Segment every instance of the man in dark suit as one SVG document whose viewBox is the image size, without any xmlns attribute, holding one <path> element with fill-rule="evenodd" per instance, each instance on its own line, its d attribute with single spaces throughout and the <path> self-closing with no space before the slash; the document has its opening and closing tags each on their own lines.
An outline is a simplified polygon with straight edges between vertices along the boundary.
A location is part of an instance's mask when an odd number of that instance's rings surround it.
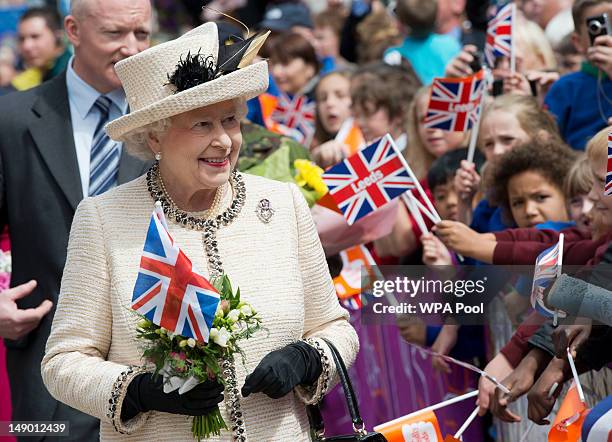
<svg viewBox="0 0 612 442">
<path fill-rule="evenodd" d="M 127 154 L 122 145 L 109 139 L 102 129 L 105 123 L 127 112 L 128 106 L 113 64 L 149 47 L 151 8 L 149 0 L 72 0 L 71 13 L 65 20 L 65 30 L 76 52 L 64 73 L 34 89 L 0 97 L 0 225 L 8 224 L 12 250 L 12 288 L 0 294 L 0 337 L 7 337 L 7 365 L 12 394 L 13 420 L 53 421 L 66 420 L 70 421 L 70 437 L 61 440 L 89 441 L 98 440 L 99 421 L 52 399 L 41 379 L 40 366 L 52 321 L 53 307 L 57 302 L 71 224 L 77 206 L 83 197 L 96 195 L 139 176 L 147 170 L 145 164 Z"/>
</svg>

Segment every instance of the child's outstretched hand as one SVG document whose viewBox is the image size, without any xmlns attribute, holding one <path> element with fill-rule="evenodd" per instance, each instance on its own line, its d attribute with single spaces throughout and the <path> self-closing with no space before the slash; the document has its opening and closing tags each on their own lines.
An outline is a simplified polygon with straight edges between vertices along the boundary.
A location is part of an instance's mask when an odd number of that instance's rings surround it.
<svg viewBox="0 0 612 442">
<path fill-rule="evenodd" d="M 444 245 L 462 255 L 471 256 L 475 244 L 477 244 L 479 234 L 466 225 L 460 222 L 447 220 L 443 220 L 434 226 L 432 229 Z"/>
<path fill-rule="evenodd" d="M 496 387 L 495 384 L 482 375 L 479 380 L 478 390 L 479 390 L 478 398 L 476 403 L 480 407 L 478 413 L 481 417 L 485 415 L 489 408 L 490 402 L 490 398 L 494 396 Z M 512 373 L 513 367 L 502 353 L 498 353 L 487 365 L 484 370 L 487 373 L 497 379 L 505 379 Z"/>
<path fill-rule="evenodd" d="M 444 244 L 445 246 L 459 254 L 492 264 L 496 241 L 495 236 L 490 233 L 479 233 L 462 223 L 457 221 L 443 220 L 434 226 L 432 230 Z"/>
<path fill-rule="evenodd" d="M 420 237 L 423 249 L 422 259 L 424 264 L 431 266 L 452 265 L 452 259 L 451 254 L 444 244 L 435 236 L 431 233 L 428 232 Z"/>
<path fill-rule="evenodd" d="M 330 140 L 312 149 L 311 154 L 313 159 L 320 167 L 325 168 L 329 167 L 341 161 L 346 155 L 346 148 L 342 142 L 334 140 Z"/>
</svg>

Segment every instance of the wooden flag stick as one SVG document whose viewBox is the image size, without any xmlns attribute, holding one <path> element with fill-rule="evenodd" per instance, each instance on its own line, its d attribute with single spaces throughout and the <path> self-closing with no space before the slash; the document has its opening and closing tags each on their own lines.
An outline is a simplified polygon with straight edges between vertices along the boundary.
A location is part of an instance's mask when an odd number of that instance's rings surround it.
<svg viewBox="0 0 612 442">
<path fill-rule="evenodd" d="M 409 414 L 385 423 L 385 424 L 374 427 L 374 431 L 379 431 L 379 429 L 383 427 L 387 427 L 393 425 L 406 419 L 409 419 L 422 413 L 429 411 L 433 411 L 476 396 L 478 395 L 478 390 L 474 390 L 464 394 L 441 402 L 410 413 Z"/>
<path fill-rule="evenodd" d="M 454 437 L 458 439 L 459 439 L 467 428 L 473 421 L 477 416 L 480 407 L 476 405 L 476 407 L 470 415 L 459 429 L 455 434 Z"/>
<path fill-rule="evenodd" d="M 429 210 L 435 219 L 435 223 L 441 222 L 441 219 L 435 208 L 430 200 L 427 196 L 415 175 L 414 174 L 403 155 L 399 150 L 396 145 L 392 137 L 388 134 L 384 136 L 386 136 L 398 155 L 398 157 L 404 166 L 413 181 L 415 186 L 421 197 L 426 204 Z"/>
</svg>

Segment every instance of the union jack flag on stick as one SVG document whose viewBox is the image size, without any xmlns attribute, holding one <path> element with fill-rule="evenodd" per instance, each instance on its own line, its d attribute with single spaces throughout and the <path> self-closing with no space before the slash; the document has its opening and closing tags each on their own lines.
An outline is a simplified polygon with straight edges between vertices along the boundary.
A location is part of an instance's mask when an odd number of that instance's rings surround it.
<svg viewBox="0 0 612 442">
<path fill-rule="evenodd" d="M 608 132 L 608 146 L 607 167 L 607 171 L 604 190 L 604 195 L 608 195 L 608 196 L 612 195 L 612 132 Z"/>
<path fill-rule="evenodd" d="M 511 71 L 514 75 L 515 69 L 515 62 L 513 28 L 516 15 L 515 3 L 509 3 L 498 9 L 496 15 L 488 21 L 484 53 L 487 64 L 490 68 L 494 68 L 496 58 L 502 56 L 510 57 L 511 67 Z"/>
<path fill-rule="evenodd" d="M 292 98 L 282 93 L 278 98 L 276 107 L 270 116 L 273 122 L 281 126 L 279 128 L 282 133 L 295 139 L 307 148 L 310 144 L 315 130 L 315 105 L 314 101 L 310 100 L 305 96 L 301 95 L 296 95 Z"/>
<path fill-rule="evenodd" d="M 429 103 L 425 120 L 425 127 L 438 128 L 448 131 L 456 131 L 463 132 L 469 129 L 477 123 L 480 114 L 479 110 L 485 84 L 483 69 L 474 75 L 461 78 L 437 78 L 433 81 Z"/>
<path fill-rule="evenodd" d="M 202 342 L 208 342 L 209 334 L 220 299 L 219 293 L 204 276 L 194 269 L 190 260 L 174 241 L 168 231 L 165 217 L 160 204 L 156 203 L 150 222 L 140 263 L 140 268 L 133 292 L 132 309 L 143 315 L 151 321 L 175 334 Z"/>
<path fill-rule="evenodd" d="M 384 205 L 408 190 L 420 186 L 402 155 L 395 146 L 391 137 L 388 133 L 384 137 L 328 169 L 322 176 L 325 183 L 329 189 L 329 194 L 343 214 L 349 225 Z"/>
<path fill-rule="evenodd" d="M 531 303 L 536 312 L 545 317 L 550 318 L 554 318 L 556 323 L 557 316 L 562 316 L 565 314 L 558 310 L 551 310 L 544 304 L 544 292 L 552 283 L 555 279 L 561 275 L 563 251 L 564 235 L 560 233 L 558 243 L 542 252 L 536 260 L 531 295 Z"/>
</svg>

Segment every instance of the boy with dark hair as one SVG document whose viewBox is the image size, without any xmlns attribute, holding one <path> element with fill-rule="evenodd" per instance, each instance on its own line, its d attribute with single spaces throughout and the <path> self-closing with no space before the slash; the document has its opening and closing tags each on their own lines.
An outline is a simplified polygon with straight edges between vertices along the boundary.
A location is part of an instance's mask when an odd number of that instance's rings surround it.
<svg viewBox="0 0 612 442">
<path fill-rule="evenodd" d="M 457 40 L 450 36 L 435 33 L 436 16 L 438 5 L 437 0 L 398 0 L 396 8 L 396 14 L 400 22 L 406 29 L 407 36 L 401 46 L 390 48 L 385 54 L 385 62 L 396 65 L 400 63 L 402 57 L 409 61 L 423 84 L 427 85 L 431 83 L 435 77 L 440 77 L 444 75 L 444 70 L 447 63 L 460 52 L 461 48 Z"/>
<path fill-rule="evenodd" d="M 544 102 L 549 111 L 555 115 L 562 136 L 567 143 L 575 149 L 584 150 L 586 144 L 591 137 L 608 124 L 608 120 L 612 117 L 612 83 L 610 79 L 612 72 L 612 35 L 600 35 L 591 43 L 586 21 L 587 18 L 607 13 L 610 20 L 612 20 L 612 0 L 576 0 L 572 9 L 575 30 L 572 36 L 572 41 L 578 52 L 586 57 L 587 61 L 583 63 L 580 71 L 563 76 L 553 85 L 545 98 Z"/>
</svg>

